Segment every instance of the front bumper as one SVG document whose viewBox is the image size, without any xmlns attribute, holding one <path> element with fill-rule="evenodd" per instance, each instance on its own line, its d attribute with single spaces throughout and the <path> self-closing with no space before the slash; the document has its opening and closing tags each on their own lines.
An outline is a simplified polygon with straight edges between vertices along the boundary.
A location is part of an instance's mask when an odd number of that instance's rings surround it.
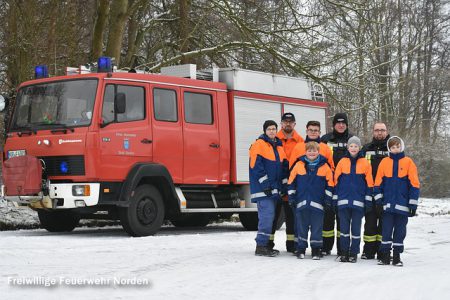
<svg viewBox="0 0 450 300">
<path fill-rule="evenodd" d="M 4 185 L 1 186 L 1 196 L 6 200 L 20 206 L 29 206 L 33 208 L 65 209 L 93 206 L 97 205 L 99 200 L 100 187 L 100 183 L 63 183 L 54 184 L 50 183 L 49 188 L 49 196 L 44 196 L 42 192 L 35 196 L 10 196 L 4 195 Z M 74 185 L 90 185 L 90 196 L 75 196 L 71 193 Z"/>
</svg>

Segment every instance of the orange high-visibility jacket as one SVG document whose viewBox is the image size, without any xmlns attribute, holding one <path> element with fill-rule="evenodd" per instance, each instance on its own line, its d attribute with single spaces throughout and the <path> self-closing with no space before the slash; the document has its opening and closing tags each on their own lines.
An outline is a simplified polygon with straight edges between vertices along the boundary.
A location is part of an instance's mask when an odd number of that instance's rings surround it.
<svg viewBox="0 0 450 300">
<path fill-rule="evenodd" d="M 306 142 L 301 142 L 296 145 L 292 151 L 291 155 L 289 159 L 289 168 L 291 169 L 296 161 L 301 157 L 306 154 L 306 152 L 305 148 Z M 333 155 L 331 149 L 325 144 L 320 142 L 319 145 L 320 149 L 319 150 L 319 154 L 326 158 L 327 162 L 333 172 L 335 168 L 333 159 Z"/>
<path fill-rule="evenodd" d="M 282 141 L 283 148 L 287 158 L 289 161 L 293 148 L 299 143 L 304 142 L 304 139 L 294 130 L 293 130 L 291 138 L 286 138 L 283 132 L 281 130 L 277 133 L 277 137 Z"/>
<path fill-rule="evenodd" d="M 363 157 L 361 152 L 359 152 L 358 156 L 354 158 L 347 153 L 346 157 L 342 158 L 336 167 L 334 178 L 335 184 L 335 195 L 333 196 L 335 205 L 340 209 L 346 207 L 358 208 L 363 211 L 365 205 L 372 206 L 372 191 L 374 185 L 372 175 L 372 168 L 370 163 Z"/>
</svg>

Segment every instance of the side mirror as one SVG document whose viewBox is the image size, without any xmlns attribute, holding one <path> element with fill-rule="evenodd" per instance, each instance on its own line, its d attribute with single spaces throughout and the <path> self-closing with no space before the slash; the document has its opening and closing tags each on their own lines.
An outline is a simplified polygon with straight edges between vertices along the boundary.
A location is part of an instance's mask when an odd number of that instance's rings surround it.
<svg viewBox="0 0 450 300">
<path fill-rule="evenodd" d="M 126 95 L 123 93 L 117 93 L 115 97 L 114 103 L 115 109 L 115 113 L 117 114 L 121 114 L 125 113 L 126 109 Z"/>
<path fill-rule="evenodd" d="M 1 95 L 0 96 L 0 112 L 4 111 L 4 110 L 7 106 L 7 99 L 5 98 Z"/>
</svg>

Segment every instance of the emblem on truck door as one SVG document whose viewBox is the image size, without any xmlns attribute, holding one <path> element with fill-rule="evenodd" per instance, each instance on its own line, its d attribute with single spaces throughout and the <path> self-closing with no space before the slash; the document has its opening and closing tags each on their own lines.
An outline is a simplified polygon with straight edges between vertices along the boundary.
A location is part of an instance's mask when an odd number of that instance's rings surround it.
<svg viewBox="0 0 450 300">
<path fill-rule="evenodd" d="M 128 139 L 124 139 L 123 146 L 125 150 L 128 150 L 130 145 L 129 144 L 129 140 Z"/>
</svg>

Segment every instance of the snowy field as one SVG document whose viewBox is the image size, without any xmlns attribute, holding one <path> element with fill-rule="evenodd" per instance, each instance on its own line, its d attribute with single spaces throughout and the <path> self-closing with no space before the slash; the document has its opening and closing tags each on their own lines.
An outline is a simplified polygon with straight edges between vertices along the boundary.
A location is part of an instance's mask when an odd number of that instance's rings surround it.
<svg viewBox="0 0 450 300">
<path fill-rule="evenodd" d="M 450 295 L 450 199 L 423 199 L 420 204 L 419 216 L 410 219 L 403 257 L 404 267 L 378 266 L 375 260 L 367 261 L 360 260 L 355 264 L 336 262 L 335 255 L 313 262 L 308 254 L 305 260 L 299 260 L 284 251 L 276 258 L 254 257 L 254 232 L 245 232 L 239 223 L 212 224 L 201 230 L 183 230 L 172 227 L 164 227 L 156 236 L 141 238 L 130 238 L 118 227 L 90 228 L 78 228 L 70 234 L 53 234 L 40 229 L 0 232 L 0 299 L 109 299 L 304 299 L 308 300 L 347 299 L 449 299 Z M 284 250 L 285 233 L 281 230 L 277 233 L 275 242 L 280 250 Z M 6 209 L 7 215 L 12 214 L 12 209 Z M 32 281 L 31 285 L 24 284 L 25 280 Z"/>
</svg>

